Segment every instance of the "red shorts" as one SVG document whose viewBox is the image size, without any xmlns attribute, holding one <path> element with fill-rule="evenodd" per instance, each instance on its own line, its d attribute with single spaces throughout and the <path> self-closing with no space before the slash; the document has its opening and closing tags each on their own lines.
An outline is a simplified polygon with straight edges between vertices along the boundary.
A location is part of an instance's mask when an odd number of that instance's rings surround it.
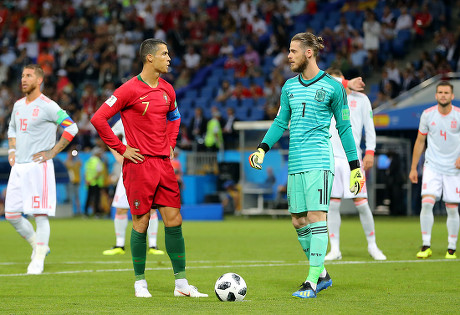
<svg viewBox="0 0 460 315">
<path fill-rule="evenodd" d="M 165 157 L 160 157 L 144 156 L 144 162 L 137 164 L 125 159 L 123 165 L 123 181 L 126 191 L 131 213 L 135 215 L 141 215 L 149 212 L 153 208 L 157 206 L 166 206 L 176 208 L 180 208 L 180 192 L 177 180 L 170 159 Z"/>
</svg>

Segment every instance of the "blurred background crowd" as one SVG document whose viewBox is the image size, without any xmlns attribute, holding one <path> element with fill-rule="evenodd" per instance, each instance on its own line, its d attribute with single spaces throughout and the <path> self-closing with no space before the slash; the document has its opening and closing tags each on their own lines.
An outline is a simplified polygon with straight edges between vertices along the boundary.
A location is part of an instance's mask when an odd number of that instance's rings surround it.
<svg viewBox="0 0 460 315">
<path fill-rule="evenodd" d="M 45 71 L 43 92 L 65 109 L 78 124 L 79 132 L 69 148 L 69 163 L 77 157 L 72 152 L 90 151 L 96 147 L 105 149 L 89 121 L 96 110 L 120 85 L 139 73 L 142 65 L 137 55 L 140 43 L 146 38 L 160 38 L 167 42 L 172 60 L 170 72 L 163 77 L 175 87 L 182 120 L 177 147 L 183 150 L 215 152 L 238 147 L 238 138 L 233 126 L 235 121 L 272 120 L 277 114 L 281 88 L 285 80 L 293 76 L 287 58 L 290 39 L 296 33 L 308 31 L 323 37 L 325 48 L 318 57 L 318 65 L 324 70 L 331 66 L 339 68 L 348 79 L 361 75 L 367 84 L 366 91 L 375 109 L 433 76 L 459 70 L 460 57 L 460 30 L 456 22 L 459 17 L 454 15 L 456 0 L 338 0 L 334 1 L 316 0 L 168 0 L 2 0 L 0 4 L 0 145 L 7 148 L 7 128 L 14 102 L 21 97 L 20 80 L 23 65 L 37 62 Z M 98 176 L 104 176 L 102 187 L 106 187 L 111 173 L 105 168 Z M 99 207 L 93 195 L 86 206 L 82 204 L 80 208 Z M 80 182 L 77 164 L 76 175 L 69 180 L 76 185 Z M 109 207 L 110 201 L 103 201 L 104 207 Z M 227 189 L 233 189 L 233 184 L 227 183 Z M 88 187 L 94 185 L 85 180 Z"/>
</svg>

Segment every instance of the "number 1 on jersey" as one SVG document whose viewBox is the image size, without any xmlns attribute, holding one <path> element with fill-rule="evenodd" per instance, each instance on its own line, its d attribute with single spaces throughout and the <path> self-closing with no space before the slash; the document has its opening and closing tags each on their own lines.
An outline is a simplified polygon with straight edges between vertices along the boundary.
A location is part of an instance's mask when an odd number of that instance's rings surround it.
<svg viewBox="0 0 460 315">
<path fill-rule="evenodd" d="M 144 116 L 148 108 L 149 104 L 149 102 L 142 102 L 142 104 L 146 105 L 145 109 L 142 115 L 143 116 Z"/>
</svg>

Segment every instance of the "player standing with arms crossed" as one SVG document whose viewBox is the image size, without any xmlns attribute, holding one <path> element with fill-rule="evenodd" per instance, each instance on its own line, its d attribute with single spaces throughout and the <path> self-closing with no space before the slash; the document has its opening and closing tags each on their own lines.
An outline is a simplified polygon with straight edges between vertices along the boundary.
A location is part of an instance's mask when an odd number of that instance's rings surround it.
<svg viewBox="0 0 460 315">
<path fill-rule="evenodd" d="M 361 170 L 352 133 L 346 94 L 343 85 L 318 68 L 316 60 L 319 50 L 324 48 L 322 38 L 309 33 L 299 33 L 292 38 L 288 57 L 291 70 L 300 74 L 286 81 L 282 89 L 280 100 L 280 108 L 277 116 L 258 147 L 258 151 L 250 155 L 249 160 L 251 167 L 260 169 L 265 155 L 280 138 L 290 122 L 290 132 L 287 193 L 289 211 L 302 248 L 310 262 L 310 267 L 307 279 L 293 295 L 300 298 L 315 298 L 318 292 L 330 286 L 332 282 L 324 266 L 324 259 L 327 250 L 328 238 L 326 218 L 333 179 L 334 162 L 329 131 L 332 115 L 336 118 L 339 133 L 351 170 L 350 189 L 355 195 L 361 190 L 364 180 Z"/>
<path fill-rule="evenodd" d="M 8 156 L 9 162 L 12 167 L 8 182 L 5 203 L 5 217 L 11 223 L 18 233 L 30 243 L 33 249 L 32 258 L 27 270 L 27 274 L 42 274 L 44 267 L 44 260 L 49 251 L 50 226 L 48 216 L 54 216 L 56 209 L 56 187 L 53 158 L 67 146 L 78 132 L 78 128 L 66 112 L 59 107 L 56 103 L 41 93 L 40 88 L 44 77 L 44 73 L 41 67 L 34 64 L 24 66 L 21 81 L 22 91 L 26 96 L 15 103 L 12 112 L 8 130 L 8 141 L 9 145 Z M 30 222 L 22 216 L 22 213 L 34 216 L 36 223 L 36 233 Z M 64 131 L 58 143 L 56 145 L 56 132 L 59 125 L 63 127 Z"/>
<path fill-rule="evenodd" d="M 427 258 L 432 255 L 431 244 L 431 233 L 434 220 L 433 209 L 435 202 L 442 197 L 446 207 L 447 217 L 448 247 L 445 258 L 450 259 L 458 258 L 455 253 L 459 229 L 459 217 L 458 206 L 460 202 L 460 109 L 452 105 L 453 95 L 453 85 L 446 81 L 442 81 L 437 85 L 435 96 L 438 104 L 423 111 L 420 120 L 418 135 L 414 147 L 410 173 L 409 178 L 412 183 L 418 183 L 417 165 L 425 148 L 425 141 L 427 141 L 422 181 L 422 206 L 420 214 L 420 220 L 423 246 L 416 256 L 418 258 Z"/>
<path fill-rule="evenodd" d="M 376 245 L 374 219 L 368 203 L 366 185 L 364 185 L 360 193 L 356 195 L 349 192 L 348 185 L 350 172 L 346 156 L 340 141 L 340 138 L 335 127 L 335 120 L 333 117 L 330 129 L 332 146 L 334 154 L 335 164 L 335 170 L 328 215 L 328 227 L 331 246 L 331 251 L 326 255 L 325 260 L 338 260 L 342 258 L 340 247 L 340 231 L 341 219 L 339 210 L 341 202 L 341 198 L 352 199 L 359 213 L 361 223 L 367 239 L 368 245 L 368 253 L 376 260 L 386 260 L 386 256 L 382 252 Z M 347 97 L 350 114 L 350 119 L 358 157 L 362 156 L 360 145 L 362 136 L 363 126 L 365 131 L 365 138 L 366 152 L 362 164 L 365 172 L 372 167 L 374 163 L 374 155 L 376 144 L 376 137 L 371 104 L 368 97 L 364 93 L 352 92 L 350 89 L 346 88 Z M 336 79 L 340 81 L 344 79 L 341 71 L 337 69 L 328 69 L 327 72 Z"/>
<path fill-rule="evenodd" d="M 131 249 L 136 281 L 134 285 L 136 297 L 151 297 L 145 280 L 146 234 L 150 216 L 150 210 L 158 206 L 165 226 L 165 242 L 167 251 L 172 263 L 175 279 L 174 296 L 208 297 L 189 284 L 185 276 L 185 245 L 182 233 L 182 218 L 180 212 L 180 190 L 170 160 L 173 156 L 180 123 L 180 116 L 177 106 L 175 92 L 172 86 L 159 76 L 163 73 L 167 73 L 171 58 L 165 41 L 147 38 L 141 45 L 140 52 L 143 68 L 140 74 L 126 82 L 100 107 L 91 120 L 102 139 L 106 144 L 124 157 L 123 166 L 123 181 L 127 194 L 133 221 L 133 227 L 131 235 Z M 107 121 L 113 116 L 120 111 L 128 145 L 124 145 L 111 129 Z"/>
<path fill-rule="evenodd" d="M 123 184 L 123 176 L 120 174 L 117 184 L 113 201 L 112 206 L 116 208 L 116 212 L 114 220 L 114 224 L 116 239 L 116 245 L 110 249 L 103 251 L 103 255 L 125 255 L 125 236 L 128 223 L 128 217 L 127 213 L 129 209 L 129 203 L 126 195 L 126 191 Z M 157 245 L 158 217 L 156 210 L 151 210 L 150 218 L 147 232 L 149 240 L 149 247 L 148 254 L 163 255 L 164 251 L 158 250 Z M 127 144 L 123 125 L 121 119 L 113 125 L 112 130 L 115 135 L 122 137 L 122 142 L 125 146 Z M 123 164 L 123 157 L 114 150 L 109 148 L 118 163 L 121 165 Z"/>
</svg>

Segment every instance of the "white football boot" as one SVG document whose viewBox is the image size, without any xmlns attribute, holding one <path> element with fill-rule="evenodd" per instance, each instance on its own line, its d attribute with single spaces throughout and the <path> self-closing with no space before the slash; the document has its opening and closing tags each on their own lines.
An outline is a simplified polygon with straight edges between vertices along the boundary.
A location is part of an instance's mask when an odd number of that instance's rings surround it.
<svg viewBox="0 0 460 315">
<path fill-rule="evenodd" d="M 50 248 L 48 246 L 38 245 L 37 245 L 33 254 L 33 257 L 27 269 L 27 274 L 32 274 L 36 275 L 42 273 L 44 269 L 44 262 L 46 255 L 50 252 Z"/>
<path fill-rule="evenodd" d="M 152 297 L 152 296 L 148 290 L 147 283 L 145 279 L 136 281 L 135 282 L 134 286 L 135 290 L 135 296 L 138 297 L 148 298 Z"/>
<path fill-rule="evenodd" d="M 378 261 L 387 260 L 387 258 L 380 249 L 376 246 L 370 246 L 369 248 L 368 246 L 368 251 L 370 255 L 371 255 L 374 260 L 380 260 Z"/>
<path fill-rule="evenodd" d="M 179 288 L 177 287 L 175 287 L 174 294 L 174 296 L 178 297 L 183 296 L 198 298 L 201 297 L 208 297 L 208 294 L 200 293 L 195 286 L 189 285 L 187 285 L 187 286 Z"/>
<path fill-rule="evenodd" d="M 341 260 L 342 258 L 341 252 L 339 251 L 330 251 L 325 257 L 325 261 L 337 260 Z"/>
</svg>

